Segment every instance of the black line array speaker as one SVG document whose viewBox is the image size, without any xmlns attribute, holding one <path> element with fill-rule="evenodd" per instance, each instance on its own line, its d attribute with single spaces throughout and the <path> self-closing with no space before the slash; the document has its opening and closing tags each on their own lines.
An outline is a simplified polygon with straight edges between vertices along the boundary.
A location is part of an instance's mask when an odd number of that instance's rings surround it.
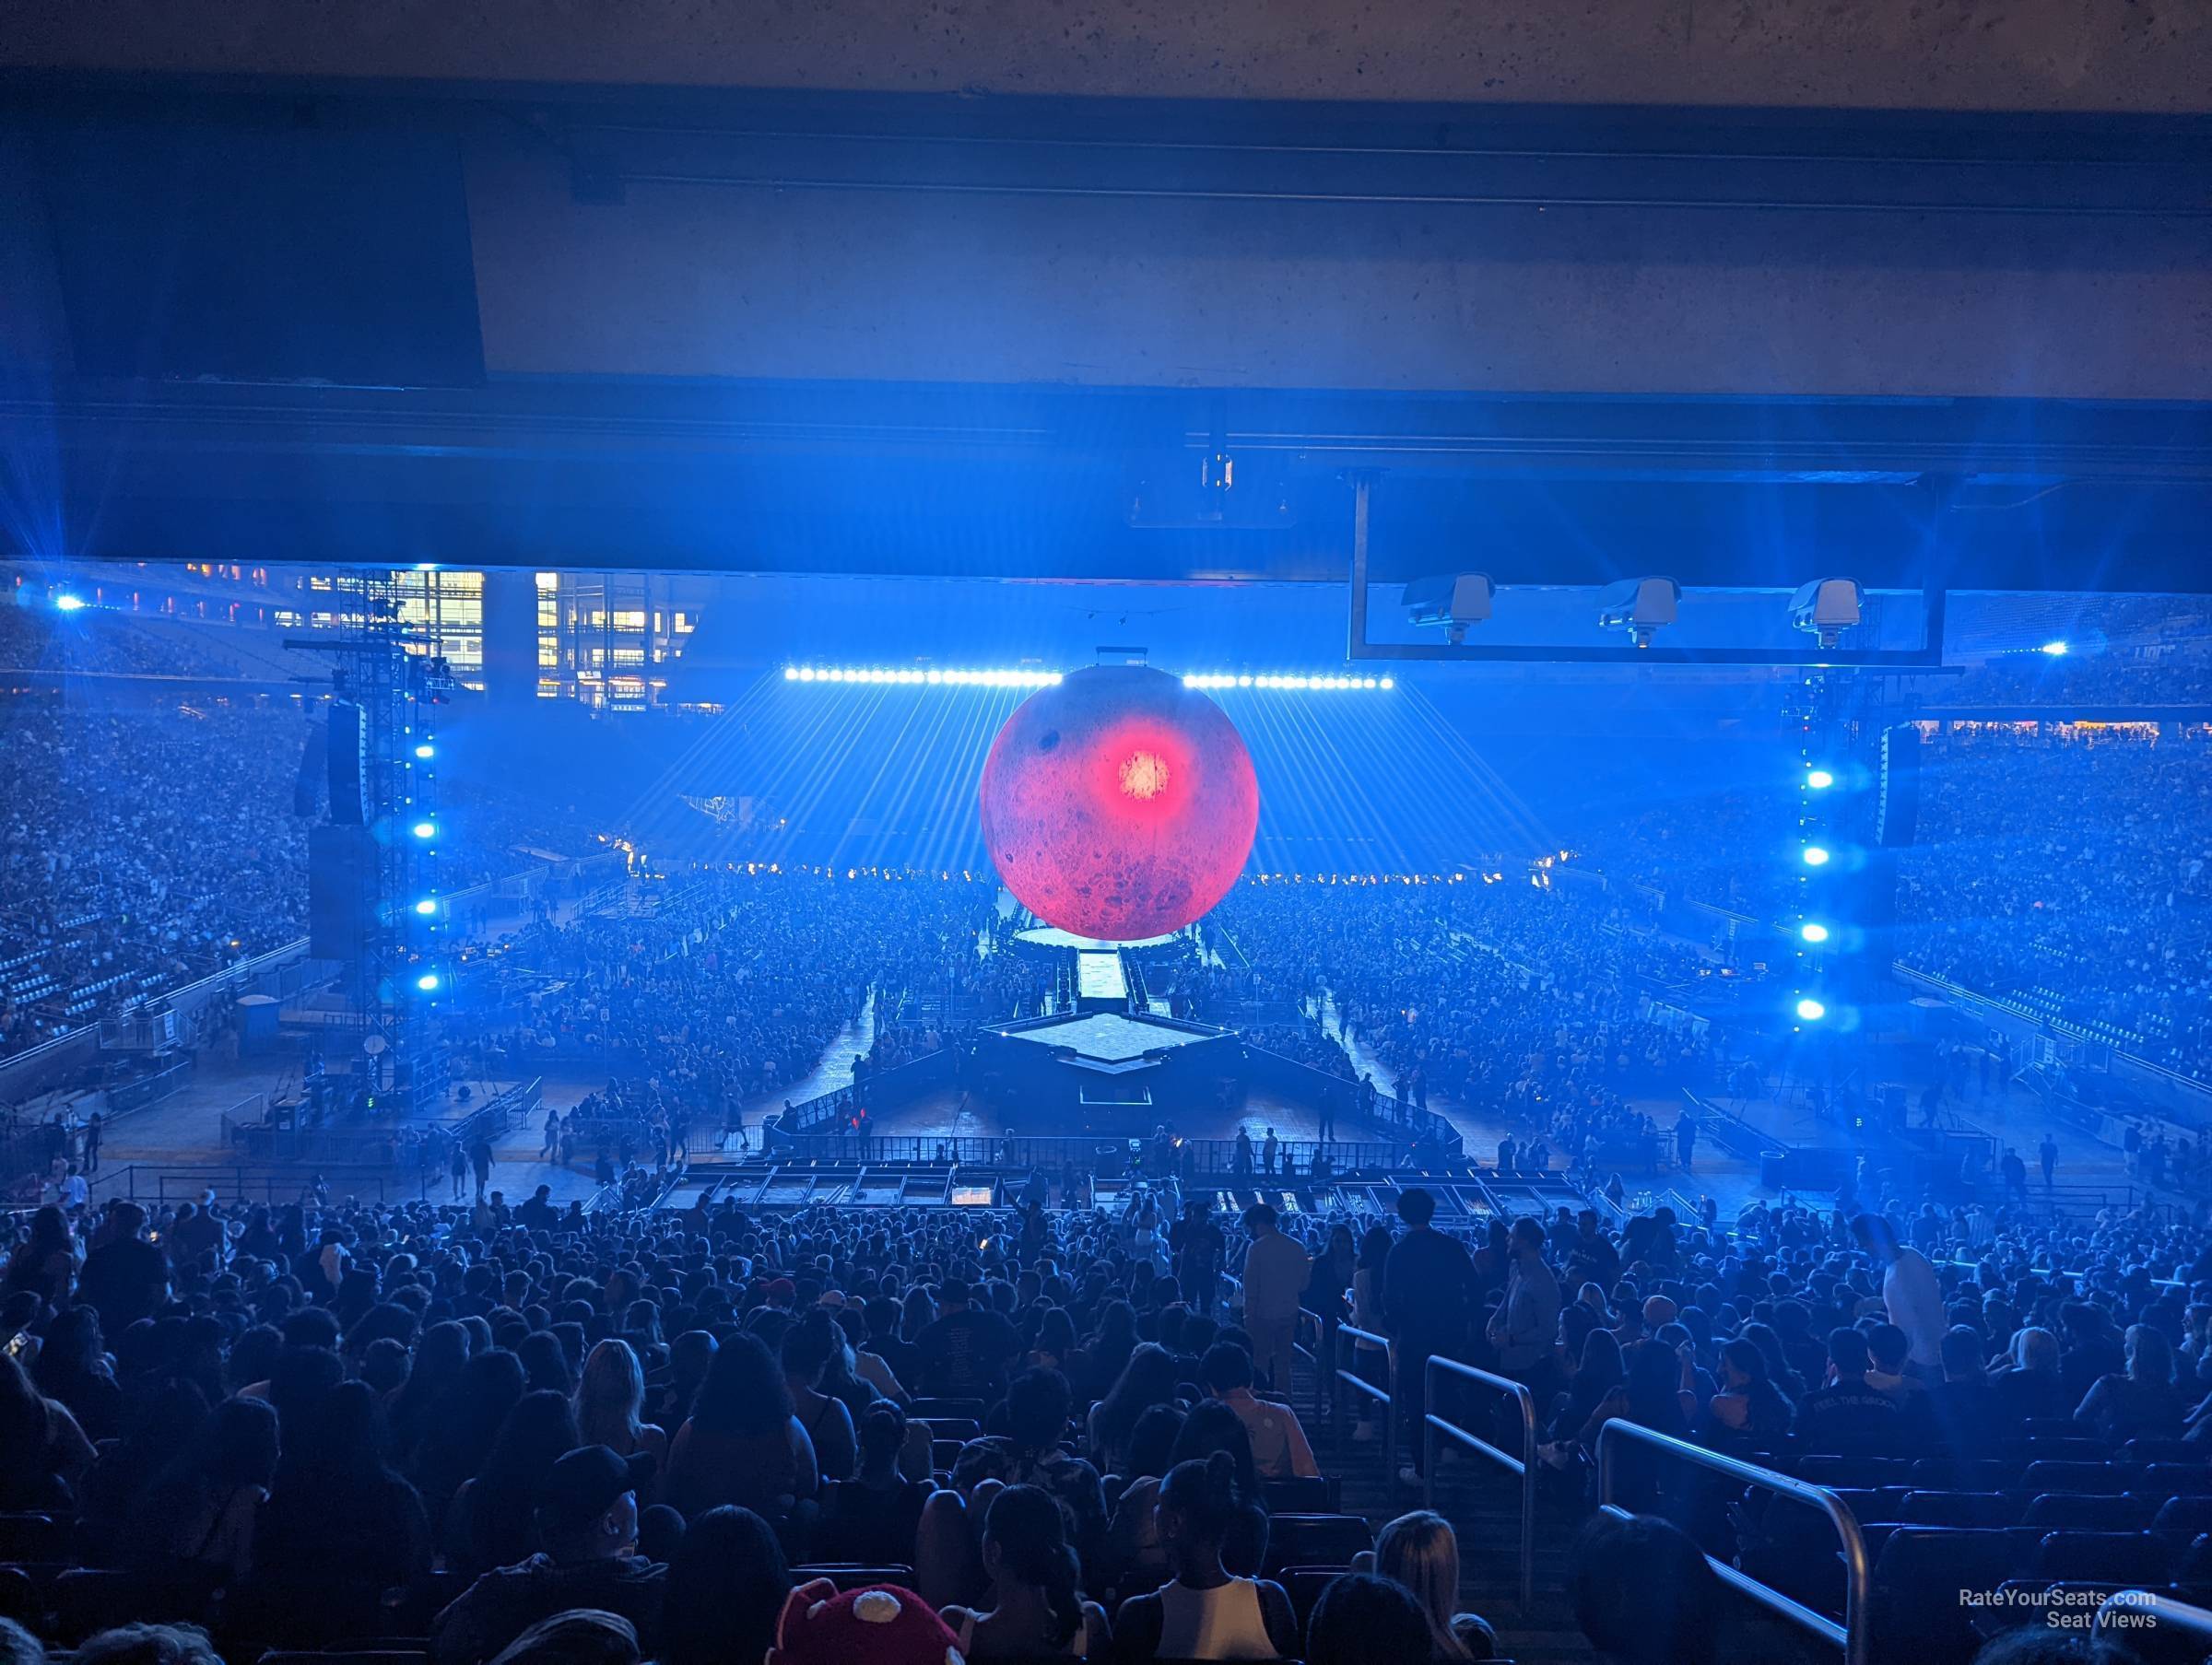
<svg viewBox="0 0 2212 1665">
<path fill-rule="evenodd" d="M 325 742 L 331 822 L 359 827 L 367 822 L 365 790 L 367 768 L 367 713 L 361 706 L 350 700 L 334 699 L 330 704 Z"/>
<path fill-rule="evenodd" d="M 302 818 L 313 818 L 321 810 L 327 766 L 325 750 L 328 730 L 326 721 L 311 723 L 303 746 L 295 781 L 294 815 Z"/>
<path fill-rule="evenodd" d="M 376 924 L 376 872 L 374 840 L 365 827 L 332 825 L 310 828 L 309 905 L 310 956 L 317 959 L 351 960 L 359 958 Z"/>
<path fill-rule="evenodd" d="M 1908 723 L 1884 730 L 1880 745 L 1879 799 L 1877 816 L 1877 844 L 1885 848 L 1903 848 L 1914 843 L 1920 787 L 1921 737 L 1918 728 Z"/>
</svg>

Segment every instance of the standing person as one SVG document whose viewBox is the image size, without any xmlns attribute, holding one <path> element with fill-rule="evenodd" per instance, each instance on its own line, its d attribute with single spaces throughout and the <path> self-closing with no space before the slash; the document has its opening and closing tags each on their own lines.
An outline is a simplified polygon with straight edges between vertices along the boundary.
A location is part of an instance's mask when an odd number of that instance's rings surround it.
<svg viewBox="0 0 2212 1665">
<path fill-rule="evenodd" d="M 1248 1129 L 1240 1125 L 1235 1138 L 1232 1160 L 1232 1169 L 1238 1176 L 1248 1176 L 1253 1172 L 1253 1148 Z"/>
<path fill-rule="evenodd" d="M 539 1158 L 541 1162 L 551 1161 L 557 1156 L 559 1143 L 560 1116 L 559 1108 L 548 1108 L 545 1120 Z"/>
<path fill-rule="evenodd" d="M 97 1177 L 100 1170 L 101 1147 L 104 1136 L 104 1125 L 100 1112 L 94 1110 L 88 1119 L 83 1133 L 83 1168 L 88 1177 Z"/>
<path fill-rule="evenodd" d="M 1539 1403 L 1546 1403 L 1559 1387 L 1555 1354 L 1561 1301 L 1559 1283 L 1544 1258 L 1545 1234 L 1542 1225 L 1532 1216 L 1517 1219 L 1509 1235 L 1511 1258 L 1504 1296 L 1486 1330 L 1487 1338 L 1497 1353 L 1500 1372 L 1529 1385 Z"/>
<path fill-rule="evenodd" d="M 1248 1210 L 1241 1219 L 1252 1238 L 1243 1267 L 1244 1324 L 1253 1339 L 1253 1363 L 1275 1392 L 1287 1398 L 1291 1390 L 1295 1337 L 1300 1303 L 1312 1279 L 1312 1263 L 1303 1247 L 1278 1228 L 1278 1215 L 1273 1207 L 1263 1202 Z"/>
<path fill-rule="evenodd" d="M 449 1161 L 452 1200 L 458 1201 L 464 1194 L 469 1169 L 467 1152 L 459 1141 L 454 1141 L 449 1154 Z"/>
<path fill-rule="evenodd" d="M 2043 1180 L 2047 1190 L 2053 1186 L 2058 1150 L 2054 1138 L 2050 1132 L 2046 1131 L 2040 1144 L 2039 1153 Z"/>
<path fill-rule="evenodd" d="M 1911 1373 L 1926 1380 L 1939 1377 L 1942 1337 L 1948 1326 L 1940 1284 L 1933 1266 L 1917 1249 L 1900 1244 L 1887 1217 L 1864 1213 L 1851 1221 L 1851 1233 L 1860 1248 L 1870 1255 L 1883 1273 L 1882 1296 L 1890 1321 L 1904 1331 L 1908 1339 Z"/>
<path fill-rule="evenodd" d="M 2023 1206 L 2027 1203 L 2027 1169 L 2024 1162 L 2015 1148 L 2008 1145 L 2004 1148 L 2000 1165 L 2000 1169 L 2008 1201 L 2016 1201 Z"/>
<path fill-rule="evenodd" d="M 480 1203 L 485 1201 L 493 1161 L 493 1153 L 489 1141 L 479 1132 L 470 1143 L 468 1155 L 474 1172 L 477 1202 Z"/>
<path fill-rule="evenodd" d="M 1394 1342 L 1395 1399 L 1401 1424 L 1411 1444 L 1411 1462 L 1399 1471 L 1402 1483 L 1419 1485 L 1426 1424 L 1426 1364 L 1430 1356 L 1457 1357 L 1465 1344 L 1477 1284 L 1474 1263 L 1463 1243 L 1432 1229 L 1435 1200 L 1426 1190 L 1412 1188 L 1400 1193 L 1396 1212 L 1410 1230 L 1390 1249 L 1383 1272 L 1382 1308 Z"/>
<path fill-rule="evenodd" d="M 1171 1226 L 1168 1238 L 1175 1258 L 1177 1280 L 1184 1303 L 1197 1312 L 1209 1318 L 1215 1316 L 1225 1243 L 1220 1229 L 1211 1217 L 1211 1202 L 1207 1199 L 1193 1199 L 1185 1203 L 1183 1218 Z M 1249 1155 L 1249 1139 L 1244 1139 L 1245 1152 Z"/>
<path fill-rule="evenodd" d="M 1675 1131 L 1678 1165 L 1686 1172 L 1690 1171 L 1698 1131 L 1697 1120 L 1691 1112 L 1686 1109 L 1679 1116 Z"/>
<path fill-rule="evenodd" d="M 1264 1172 L 1271 1177 L 1277 1172 L 1280 1147 L 1277 1133 L 1273 1127 L 1267 1127 L 1262 1145 L 1262 1161 Z"/>
</svg>

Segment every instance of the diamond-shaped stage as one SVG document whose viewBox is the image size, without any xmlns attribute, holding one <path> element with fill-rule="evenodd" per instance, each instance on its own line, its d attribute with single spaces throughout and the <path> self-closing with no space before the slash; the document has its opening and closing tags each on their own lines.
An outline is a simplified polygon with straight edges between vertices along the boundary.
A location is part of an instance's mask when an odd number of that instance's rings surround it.
<svg viewBox="0 0 2212 1665">
<path fill-rule="evenodd" d="M 1089 1011 L 986 1026 L 979 1031 L 975 1062 L 985 1096 L 1027 1131 L 1081 1131 L 1118 1134 L 1147 1132 L 1162 1117 L 1222 1101 L 1242 1073 L 1242 1048 L 1235 1031 L 1155 1014 Z"/>
</svg>

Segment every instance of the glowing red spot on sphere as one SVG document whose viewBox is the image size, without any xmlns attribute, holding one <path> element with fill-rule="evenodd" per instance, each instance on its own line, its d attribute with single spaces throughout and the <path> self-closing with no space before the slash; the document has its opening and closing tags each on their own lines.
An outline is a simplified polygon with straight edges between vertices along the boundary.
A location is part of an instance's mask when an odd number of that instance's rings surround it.
<svg viewBox="0 0 2212 1665">
<path fill-rule="evenodd" d="M 1018 899 L 1046 922 L 1076 934 L 1111 941 L 1133 941 L 1171 932 L 1205 915 L 1235 882 L 1251 850 L 1257 822 L 1258 789 L 1250 756 L 1233 724 L 1213 701 L 1164 673 L 1143 666 L 1110 666 L 1079 671 L 1032 696 L 1011 715 L 994 742 L 982 775 L 981 809 L 985 846 L 1001 878 Z"/>
</svg>

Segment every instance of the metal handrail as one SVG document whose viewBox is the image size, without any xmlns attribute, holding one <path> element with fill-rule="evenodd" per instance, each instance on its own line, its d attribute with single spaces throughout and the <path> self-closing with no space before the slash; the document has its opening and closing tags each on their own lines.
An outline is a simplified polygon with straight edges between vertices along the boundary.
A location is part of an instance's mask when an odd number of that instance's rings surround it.
<svg viewBox="0 0 2212 1665">
<path fill-rule="evenodd" d="M 2164 1623 L 2206 1641 L 2212 1642 L 2212 1612 L 2147 1590 L 2131 1589 L 2114 1592 L 2099 1605 L 2092 1626 L 2093 1635 L 2153 1627 Z M 2130 1624 L 2108 1623 L 2107 1616 L 2117 1609 L 2147 1616 L 2143 1622 Z"/>
<path fill-rule="evenodd" d="M 1394 1465 L 1396 1437 L 1394 1394 L 1390 1386 L 1377 1386 L 1337 1362 L 1334 1377 L 1339 1390 L 1335 1396 L 1334 1423 L 1337 1455 L 1341 1462 L 1346 1444 L 1344 1409 L 1346 1401 L 1342 1389 L 1347 1388 L 1383 1405 L 1383 1434 L 1379 1445 L 1387 1475 Z M 1336 1329 L 1337 1361 L 1341 1361 L 1345 1342 L 1367 1342 L 1384 1350 L 1386 1359 L 1392 1355 L 1392 1344 L 1389 1338 L 1342 1323 Z"/>
<path fill-rule="evenodd" d="M 1846 1572 L 1845 1610 L 1841 1624 L 1707 1554 L 1707 1564 L 1723 1581 L 1774 1613 L 1841 1648 L 1848 1665 L 1868 1665 L 1870 1642 L 1867 1621 L 1870 1609 L 1871 1565 L 1857 1520 L 1833 1492 L 1615 1417 L 1601 1426 L 1597 1443 L 1600 1508 L 1618 1518 L 1632 1518 L 1631 1513 L 1614 1502 L 1615 1457 L 1623 1440 L 1646 1444 L 1689 1463 L 1820 1508 L 1839 1533 Z"/>
<path fill-rule="evenodd" d="M 1430 1408 L 1425 1412 L 1423 1480 L 1424 1507 L 1434 1510 L 1440 1434 L 1493 1460 L 1522 1480 L 1519 1552 L 1519 1601 L 1524 1612 L 1533 1605 L 1536 1455 L 1536 1416 L 1533 1393 L 1525 1384 L 1433 1354 L 1426 1361 L 1424 1382 L 1428 1407 L 1439 1402 L 1440 1371 L 1510 1395 L 1518 1406 L 1522 1429 L 1522 1456 L 1515 1457 L 1477 1435 L 1448 1421 Z"/>
</svg>

